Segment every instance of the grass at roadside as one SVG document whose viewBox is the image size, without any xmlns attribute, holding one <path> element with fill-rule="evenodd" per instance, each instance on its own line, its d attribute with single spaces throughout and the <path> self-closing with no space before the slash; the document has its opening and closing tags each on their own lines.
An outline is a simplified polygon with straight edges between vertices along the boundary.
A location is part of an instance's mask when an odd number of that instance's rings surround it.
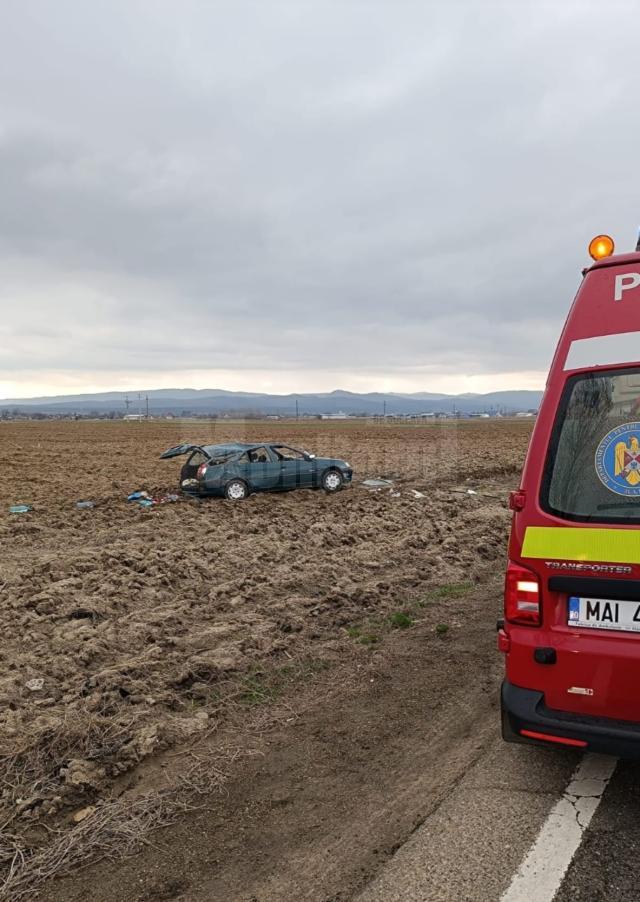
<svg viewBox="0 0 640 902">
<path fill-rule="evenodd" d="M 385 617 L 370 618 L 363 622 L 348 626 L 345 630 L 348 637 L 359 644 L 374 647 L 380 643 L 390 631 L 409 630 L 415 625 L 424 621 L 427 609 L 442 603 L 467 597 L 477 585 L 469 581 L 445 583 L 435 588 L 423 597 L 411 601 L 403 608 Z M 434 623 L 434 632 L 441 638 L 450 633 L 451 627 L 447 622 Z"/>
<path fill-rule="evenodd" d="M 237 694 L 238 701 L 243 705 L 247 706 L 266 705 L 276 701 L 293 687 L 311 682 L 316 676 L 330 668 L 331 663 L 324 659 L 305 658 L 279 667 L 270 668 L 266 667 L 253 667 L 241 680 Z"/>
</svg>

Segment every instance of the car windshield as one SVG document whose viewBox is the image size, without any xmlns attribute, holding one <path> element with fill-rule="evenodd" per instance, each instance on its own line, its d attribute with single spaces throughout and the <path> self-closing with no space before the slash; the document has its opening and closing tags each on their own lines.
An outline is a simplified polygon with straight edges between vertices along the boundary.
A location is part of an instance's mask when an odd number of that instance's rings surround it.
<svg viewBox="0 0 640 902">
<path fill-rule="evenodd" d="M 613 522 L 640 522 L 640 368 L 606 373 L 597 373 L 573 377 L 567 383 L 556 419 L 547 459 L 541 495 L 541 504 L 547 511 L 570 520 Z"/>
</svg>

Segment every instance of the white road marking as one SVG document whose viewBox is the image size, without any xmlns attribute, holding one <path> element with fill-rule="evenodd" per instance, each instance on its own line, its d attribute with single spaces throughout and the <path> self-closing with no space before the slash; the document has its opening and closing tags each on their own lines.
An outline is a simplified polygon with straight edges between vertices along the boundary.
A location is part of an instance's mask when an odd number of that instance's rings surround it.
<svg viewBox="0 0 640 902">
<path fill-rule="evenodd" d="M 562 797 L 551 811 L 510 885 L 501 898 L 501 902 L 552 902 L 586 830 L 599 804 L 617 763 L 617 758 L 595 754 L 585 754 Z"/>
</svg>

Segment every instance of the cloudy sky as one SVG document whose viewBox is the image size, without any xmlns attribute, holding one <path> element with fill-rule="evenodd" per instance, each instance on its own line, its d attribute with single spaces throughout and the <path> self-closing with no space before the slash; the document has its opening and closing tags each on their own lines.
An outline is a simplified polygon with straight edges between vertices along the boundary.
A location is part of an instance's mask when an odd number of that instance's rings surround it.
<svg viewBox="0 0 640 902">
<path fill-rule="evenodd" d="M 184 386 L 268 391 L 333 390 L 461 391 L 540 387 L 594 233 L 610 231 L 621 250 L 633 250 L 640 220 L 637 95 L 640 72 L 640 20 L 635 3 L 456 0 L 121 0 L 0 0 L 0 398 L 97 390 Z"/>
</svg>

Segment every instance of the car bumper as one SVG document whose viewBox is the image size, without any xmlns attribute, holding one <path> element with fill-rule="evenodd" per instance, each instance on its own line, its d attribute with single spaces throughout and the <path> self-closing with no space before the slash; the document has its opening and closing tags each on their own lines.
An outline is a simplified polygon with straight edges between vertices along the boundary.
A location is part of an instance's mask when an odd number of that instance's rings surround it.
<svg viewBox="0 0 640 902">
<path fill-rule="evenodd" d="M 563 747 L 561 740 L 565 739 L 587 744 L 581 750 L 614 755 L 623 758 L 640 759 L 640 722 L 623 721 L 606 718 L 585 716 L 547 708 L 544 703 L 543 692 L 517 687 L 505 680 L 502 685 L 501 697 L 503 738 L 510 742 L 520 742 L 542 746 L 557 745 Z M 522 730 L 548 735 L 554 739 L 537 740 L 522 735 Z"/>
</svg>

